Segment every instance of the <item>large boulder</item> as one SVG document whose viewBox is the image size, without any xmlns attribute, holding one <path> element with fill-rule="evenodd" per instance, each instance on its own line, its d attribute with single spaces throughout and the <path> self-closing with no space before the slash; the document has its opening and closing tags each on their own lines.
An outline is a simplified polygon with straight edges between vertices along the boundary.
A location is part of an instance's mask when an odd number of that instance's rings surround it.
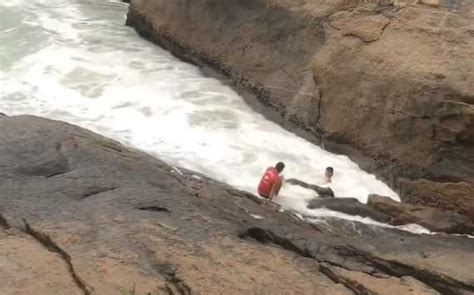
<svg viewBox="0 0 474 295">
<path fill-rule="evenodd" d="M 412 224 L 413 223 L 421 225 L 432 231 L 439 232 L 473 234 L 474 232 L 474 224 L 465 216 L 450 212 L 446 212 L 433 208 L 397 202 L 387 197 L 375 195 L 370 195 L 368 201 L 368 206 L 385 214 L 392 217 L 391 224 L 396 225 Z"/>
<path fill-rule="evenodd" d="M 157 159 L 81 128 L 60 122 L 27 116 L 3 118 L 0 122 L 0 281 L 0 294 L 95 294 L 106 295 L 127 294 L 134 290 L 136 294 L 413 294 L 467 294 L 474 291 L 474 266 L 466 261 L 474 261 L 474 240 L 457 237 L 421 235 L 329 218 L 314 224 L 309 224 L 289 213 L 280 212 L 279 208 L 264 203 L 258 198 L 188 170 L 168 165 Z"/>
<path fill-rule="evenodd" d="M 460 214 L 468 216 L 473 223 L 474 221 L 474 202 L 472 202 L 474 194 L 474 186 L 470 183 L 466 182 L 450 183 L 442 183 L 425 180 L 424 179 L 411 181 L 411 180 L 404 179 L 400 181 L 403 185 L 402 195 L 404 196 L 404 201 L 414 204 L 419 205 L 437 208 L 442 210 L 456 212 Z"/>
<path fill-rule="evenodd" d="M 221 1 L 209 0 L 181 1 L 151 0 L 132 0 L 126 23 L 135 27 L 139 33 L 168 49 L 177 55 L 197 64 L 208 65 L 226 75 L 238 88 L 247 90 L 254 94 L 248 101 L 284 126 L 300 133 L 331 150 L 348 154 L 364 168 L 375 171 L 395 188 L 401 188 L 403 200 L 412 201 L 414 194 L 418 200 L 431 197 L 431 190 L 423 186 L 411 186 L 409 190 L 398 180 L 402 178 L 412 180 L 423 179 L 437 183 L 450 182 L 453 194 L 465 190 L 465 186 L 474 187 L 474 94 L 474 5 L 471 1 L 386 0 L 370 1 L 340 0 L 288 0 Z M 470 207 L 474 202 L 474 195 L 462 201 L 461 207 Z M 473 210 L 466 213 L 474 216 Z"/>
</svg>

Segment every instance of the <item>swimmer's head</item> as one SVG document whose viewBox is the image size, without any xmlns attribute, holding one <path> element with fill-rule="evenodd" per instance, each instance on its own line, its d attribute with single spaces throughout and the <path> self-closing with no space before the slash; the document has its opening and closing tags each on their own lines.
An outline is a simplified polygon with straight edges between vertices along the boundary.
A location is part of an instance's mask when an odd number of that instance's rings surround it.
<svg viewBox="0 0 474 295">
<path fill-rule="evenodd" d="M 325 170 L 325 176 L 328 180 L 332 180 L 331 179 L 334 174 L 334 169 L 331 167 L 327 167 Z"/>
<path fill-rule="evenodd" d="M 275 166 L 275 167 L 278 172 L 279 173 L 280 173 L 284 170 L 285 166 L 286 165 L 282 162 L 278 162 Z"/>
</svg>

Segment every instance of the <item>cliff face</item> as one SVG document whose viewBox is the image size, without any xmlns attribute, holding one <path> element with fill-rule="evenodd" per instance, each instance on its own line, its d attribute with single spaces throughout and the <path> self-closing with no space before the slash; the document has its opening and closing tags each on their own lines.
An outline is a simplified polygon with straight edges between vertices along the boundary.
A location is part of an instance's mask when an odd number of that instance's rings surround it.
<svg viewBox="0 0 474 295">
<path fill-rule="evenodd" d="M 266 106 L 263 111 L 280 113 L 280 123 L 287 127 L 308 132 L 332 150 L 349 146 L 373 161 L 369 164 L 359 161 L 365 168 L 377 171 L 395 187 L 400 188 L 404 199 L 412 202 L 453 210 L 452 206 L 443 206 L 450 199 L 439 202 L 432 202 L 432 188 L 449 186 L 448 198 L 458 199 L 464 208 L 474 208 L 474 46 L 474 5 L 459 1 L 421 1 L 432 5 L 410 4 L 417 1 L 293 0 L 229 0 L 225 1 L 203 0 L 196 1 L 132 0 L 127 22 L 140 33 L 180 56 L 196 63 L 209 65 L 225 74 L 236 86 L 253 92 L 257 102 Z M 425 179 L 431 186 L 420 185 L 418 179 Z M 462 213 L 474 211 L 461 209 Z"/>
</svg>

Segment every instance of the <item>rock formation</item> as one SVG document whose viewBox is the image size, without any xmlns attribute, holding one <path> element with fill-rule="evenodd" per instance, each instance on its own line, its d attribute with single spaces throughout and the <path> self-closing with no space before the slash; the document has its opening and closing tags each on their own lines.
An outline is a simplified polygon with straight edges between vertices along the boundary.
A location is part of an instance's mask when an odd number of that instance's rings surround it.
<svg viewBox="0 0 474 295">
<path fill-rule="evenodd" d="M 365 169 L 375 171 L 395 188 L 400 189 L 403 200 L 469 215 L 474 219 L 474 210 L 469 210 L 474 204 L 474 51 L 474 3 L 467 1 L 424 1 L 286 0 L 223 1 L 205 0 L 183 1 L 145 0 L 132 0 L 127 21 L 141 34 L 181 57 L 197 64 L 210 66 L 227 76 L 235 86 L 253 93 L 256 99 L 248 98 L 249 102 L 286 127 L 301 133 L 331 150 L 348 154 Z M 437 202 L 433 201 L 433 187 L 443 187 L 443 193 L 436 194 Z M 456 206 L 449 203 L 456 199 Z"/>
<path fill-rule="evenodd" d="M 338 198 L 324 199 L 316 198 L 309 201 L 308 206 L 309 209 L 313 209 L 324 208 L 344 213 L 350 215 L 352 215 L 364 217 L 368 217 L 376 221 L 384 223 L 391 223 L 392 219 L 391 215 L 387 213 L 383 210 L 380 211 L 360 202 L 354 198 Z M 412 223 L 414 222 L 407 222 L 405 223 L 401 222 L 396 225 Z"/>
<path fill-rule="evenodd" d="M 474 234 L 474 224 L 465 216 L 451 212 L 444 212 L 438 209 L 416 205 L 407 204 L 394 201 L 387 197 L 375 195 L 370 195 L 367 205 L 372 208 L 387 215 L 392 217 L 392 220 L 388 221 L 390 224 L 397 225 L 411 224 L 412 223 L 421 225 L 432 231 L 439 232 Z"/>
<path fill-rule="evenodd" d="M 308 224 L 290 213 L 279 212 L 277 207 L 263 204 L 253 195 L 235 190 L 191 171 L 168 165 L 159 160 L 83 129 L 65 123 L 27 116 L 1 118 L 0 123 L 0 283 L 0 294 L 124 294 L 133 289 L 139 294 L 284 294 L 473 294 L 474 285 L 474 256 L 474 240 L 460 237 L 419 235 L 339 220 L 327 219 L 315 224 Z"/>
</svg>

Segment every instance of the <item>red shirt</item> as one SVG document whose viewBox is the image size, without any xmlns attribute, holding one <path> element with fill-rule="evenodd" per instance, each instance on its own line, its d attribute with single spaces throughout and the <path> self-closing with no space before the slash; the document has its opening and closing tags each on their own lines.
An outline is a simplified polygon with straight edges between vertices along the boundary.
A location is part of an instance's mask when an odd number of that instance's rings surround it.
<svg viewBox="0 0 474 295">
<path fill-rule="evenodd" d="M 266 171 L 261 180 L 258 186 L 258 193 L 263 197 L 269 198 L 270 196 L 271 191 L 274 185 L 278 183 L 280 181 L 280 177 L 277 170 L 273 167 L 269 167 Z"/>
</svg>

